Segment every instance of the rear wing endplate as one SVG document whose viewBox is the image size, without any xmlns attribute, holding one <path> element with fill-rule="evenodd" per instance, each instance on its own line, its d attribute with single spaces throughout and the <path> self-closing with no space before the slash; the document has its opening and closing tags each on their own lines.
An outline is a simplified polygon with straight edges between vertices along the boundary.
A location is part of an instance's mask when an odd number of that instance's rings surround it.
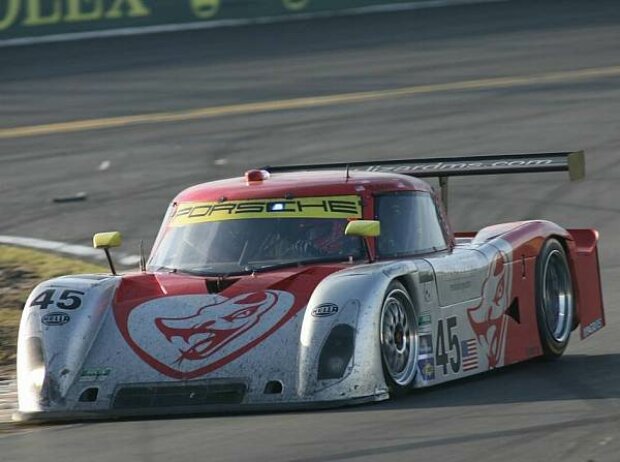
<svg viewBox="0 0 620 462">
<path fill-rule="evenodd" d="M 569 152 L 470 156 L 406 159 L 379 160 L 375 161 L 360 161 L 299 165 L 292 165 L 265 167 L 268 172 L 277 172 L 301 170 L 308 170 L 345 169 L 347 173 L 351 170 L 355 171 L 384 172 L 403 174 L 422 178 L 429 177 L 435 177 L 439 179 L 442 201 L 447 211 L 448 193 L 448 177 L 455 176 L 485 175 L 568 171 L 571 180 L 579 180 L 585 176 L 585 166 L 584 151 Z"/>
</svg>

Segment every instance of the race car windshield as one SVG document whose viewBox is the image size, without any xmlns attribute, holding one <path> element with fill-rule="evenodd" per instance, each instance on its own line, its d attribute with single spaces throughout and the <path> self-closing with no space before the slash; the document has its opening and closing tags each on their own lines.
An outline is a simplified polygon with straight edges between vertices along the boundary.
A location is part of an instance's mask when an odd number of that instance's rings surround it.
<svg viewBox="0 0 620 462">
<path fill-rule="evenodd" d="M 307 198 L 285 201 L 268 200 L 262 201 L 241 201 L 221 203 L 180 204 L 171 216 L 149 264 L 149 271 L 176 271 L 208 276 L 216 276 L 242 274 L 288 266 L 319 262 L 357 260 L 366 254 L 360 237 L 345 236 L 344 231 L 349 219 L 361 217 L 361 203 L 357 196 L 338 196 L 327 198 Z"/>
</svg>

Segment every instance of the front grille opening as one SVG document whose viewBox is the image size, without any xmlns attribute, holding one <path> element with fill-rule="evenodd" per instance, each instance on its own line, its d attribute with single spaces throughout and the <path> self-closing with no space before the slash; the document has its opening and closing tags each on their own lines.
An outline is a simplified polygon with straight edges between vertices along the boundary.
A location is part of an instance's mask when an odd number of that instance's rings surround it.
<svg viewBox="0 0 620 462">
<path fill-rule="evenodd" d="M 273 380 L 275 381 L 269 381 L 266 385 L 264 390 L 264 394 L 281 394 L 283 390 L 283 386 L 282 382 L 278 380 Z"/>
<path fill-rule="evenodd" d="M 99 389 L 95 387 L 92 387 L 85 390 L 81 393 L 79 398 L 79 402 L 94 402 L 97 400 L 98 394 Z"/>
<path fill-rule="evenodd" d="M 240 278 L 225 278 L 221 277 L 223 278 L 206 279 L 206 283 L 207 289 L 209 293 L 218 293 L 224 290 L 232 285 L 237 282 Z"/>
<path fill-rule="evenodd" d="M 198 384 L 135 386 L 121 387 L 116 394 L 113 404 L 113 408 L 118 409 L 145 408 L 158 408 L 226 404 L 240 404 L 243 400 L 247 390 L 246 383 L 228 383 L 224 384 Z"/>
</svg>

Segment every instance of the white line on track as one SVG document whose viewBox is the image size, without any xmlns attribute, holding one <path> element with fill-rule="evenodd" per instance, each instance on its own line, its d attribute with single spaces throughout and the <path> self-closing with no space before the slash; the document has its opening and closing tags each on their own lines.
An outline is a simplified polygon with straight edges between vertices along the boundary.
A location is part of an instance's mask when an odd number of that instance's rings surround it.
<svg viewBox="0 0 620 462">
<path fill-rule="evenodd" d="M 302 13 L 287 15 L 240 19 L 228 19 L 159 25 L 140 27 L 131 27 L 105 30 L 55 34 L 37 37 L 28 37 L 0 40 L 0 47 L 31 45 L 41 43 L 61 42 L 113 37 L 197 30 L 258 24 L 268 24 L 313 19 L 329 18 L 334 17 L 411 10 L 472 4 L 507 2 L 511 0 L 428 0 L 423 2 L 406 4 L 400 3 L 351 8 L 337 11 L 325 11 L 309 13 Z"/>
<path fill-rule="evenodd" d="M 105 261 L 106 259 L 104 252 L 90 247 L 54 241 L 33 238 L 12 236 L 0 235 L 0 244 L 11 245 L 60 253 L 75 257 Z M 114 260 L 124 266 L 134 266 L 139 265 L 140 257 L 136 255 L 120 254 L 113 255 Z"/>
</svg>

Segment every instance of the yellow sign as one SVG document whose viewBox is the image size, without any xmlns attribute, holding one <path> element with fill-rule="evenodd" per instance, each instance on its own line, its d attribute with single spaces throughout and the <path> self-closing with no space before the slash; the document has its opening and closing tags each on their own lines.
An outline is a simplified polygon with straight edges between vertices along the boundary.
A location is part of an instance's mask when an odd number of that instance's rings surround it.
<svg viewBox="0 0 620 462">
<path fill-rule="evenodd" d="M 286 218 L 332 218 L 339 219 L 362 218 L 362 207 L 360 197 L 353 195 L 347 196 L 303 197 L 292 199 L 283 199 L 279 198 L 216 202 L 192 202 L 180 203 L 170 221 L 169 226 L 177 227 L 206 222 L 241 219 Z"/>
</svg>

